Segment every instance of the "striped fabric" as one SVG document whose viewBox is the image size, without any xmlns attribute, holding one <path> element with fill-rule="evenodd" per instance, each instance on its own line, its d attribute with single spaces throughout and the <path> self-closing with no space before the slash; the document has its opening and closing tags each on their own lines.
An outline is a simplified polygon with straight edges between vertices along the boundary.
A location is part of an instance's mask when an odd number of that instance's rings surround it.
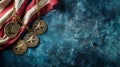
<svg viewBox="0 0 120 67">
<path fill-rule="evenodd" d="M 15 38 L 11 39 L 4 34 L 4 28 L 10 21 L 14 20 L 13 15 L 12 17 L 13 5 L 14 4 L 13 0 L 10 0 L 8 4 L 6 4 L 6 6 L 2 8 L 1 6 L 0 11 L 0 19 L 1 17 L 0 22 L 0 38 L 1 36 L 0 40 L 0 44 L 4 44 L 0 46 L 0 51 L 1 51 L 7 47 L 8 47 L 16 41 L 25 30 L 25 26 L 22 26 L 20 31 L 19 32 L 19 33 Z M 20 18 L 23 20 L 23 24 L 25 25 L 29 25 L 34 19 L 35 21 L 35 19 L 37 15 L 35 14 L 37 14 L 36 10 L 37 12 L 36 4 L 36 0 L 32 0 L 31 3 L 28 4 L 28 0 L 15 0 L 15 4 L 16 10 L 18 15 L 21 16 L 22 14 L 25 15 Z M 58 0 L 39 0 L 39 6 L 40 4 L 39 11 L 42 13 L 40 14 L 44 14 L 51 10 L 54 5 L 57 4 Z M 5 1 L 9 1 L 7 0 L 3 0 L 3 2 Z M 1 4 L 2 0 L 0 2 Z"/>
</svg>

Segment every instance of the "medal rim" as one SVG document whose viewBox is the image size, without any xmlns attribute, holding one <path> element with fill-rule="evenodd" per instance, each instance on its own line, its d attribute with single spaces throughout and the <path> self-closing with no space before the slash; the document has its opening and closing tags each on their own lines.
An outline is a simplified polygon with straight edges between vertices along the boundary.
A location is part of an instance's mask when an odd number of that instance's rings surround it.
<svg viewBox="0 0 120 67">
<path fill-rule="evenodd" d="M 48 27 L 48 26 L 44 20 L 40 20 L 38 19 L 35 21 L 34 22 L 32 26 L 32 29 L 35 33 L 36 34 L 42 35 L 43 34 L 47 31 Z M 38 31 L 40 30 L 36 30 L 35 31 L 34 26 L 36 23 L 40 23 L 40 22 L 45 24 L 45 30 L 42 32 Z"/>
<path fill-rule="evenodd" d="M 14 54 L 19 55 L 23 55 L 27 52 L 28 48 L 26 45 L 26 42 L 24 40 L 20 40 L 13 45 L 13 50 Z M 20 42 L 24 42 L 24 44 L 23 44 L 25 49 L 23 50 L 25 51 L 19 52 L 15 50 L 16 45 L 17 47 Z"/>
<path fill-rule="evenodd" d="M 26 34 L 23 39 L 26 43 L 26 46 L 32 48 L 38 46 L 39 42 L 40 42 L 40 38 L 34 33 L 32 32 L 30 32 Z M 27 38 L 28 37 L 26 36 L 30 34 L 36 36 L 37 40 L 36 44 L 30 44 L 25 40 L 29 40 L 25 38 Z"/>
<path fill-rule="evenodd" d="M 18 21 L 13 21 L 9 23 L 9 24 L 8 23 L 4 29 L 5 34 L 9 37 L 12 38 L 16 37 L 20 30 L 20 24 L 19 26 Z M 19 29 L 17 33 L 16 34 L 11 36 L 7 31 L 9 31 L 7 29 L 8 25 L 12 24 L 13 23 L 18 25 L 16 26 L 17 25 L 13 25 L 17 27 L 15 28 L 18 28 Z"/>
</svg>

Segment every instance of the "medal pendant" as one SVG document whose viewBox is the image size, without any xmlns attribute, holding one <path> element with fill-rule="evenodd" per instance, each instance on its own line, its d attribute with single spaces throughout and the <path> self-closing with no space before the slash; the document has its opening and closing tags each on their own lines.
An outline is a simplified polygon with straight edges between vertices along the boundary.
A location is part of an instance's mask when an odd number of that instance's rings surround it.
<svg viewBox="0 0 120 67">
<path fill-rule="evenodd" d="M 24 40 L 27 44 L 25 45 L 28 47 L 36 47 L 38 45 L 39 41 L 39 39 L 35 33 L 31 32 L 30 32 L 26 34 L 24 38 Z"/>
<path fill-rule="evenodd" d="M 11 38 L 14 38 L 16 35 L 17 37 L 17 35 L 20 30 L 20 24 L 19 26 L 18 21 L 14 21 L 10 23 L 5 27 L 5 29 L 4 30 L 6 35 Z"/>
<path fill-rule="evenodd" d="M 22 55 L 26 53 L 27 49 L 27 47 L 25 41 L 21 40 L 20 40 L 16 43 L 15 44 L 13 47 L 13 52 L 18 55 Z"/>
<path fill-rule="evenodd" d="M 36 20 L 32 26 L 32 30 L 37 34 L 42 34 L 46 32 L 47 28 L 47 24 L 42 20 L 38 20 L 40 19 Z"/>
</svg>

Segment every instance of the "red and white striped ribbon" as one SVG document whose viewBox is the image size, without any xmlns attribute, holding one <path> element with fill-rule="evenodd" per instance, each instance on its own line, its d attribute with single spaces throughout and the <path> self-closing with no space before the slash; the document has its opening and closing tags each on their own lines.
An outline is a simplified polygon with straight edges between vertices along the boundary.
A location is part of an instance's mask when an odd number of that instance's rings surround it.
<svg viewBox="0 0 120 67">
<path fill-rule="evenodd" d="M 3 25 L 9 21 L 10 21 L 11 18 L 14 17 L 12 15 L 13 13 L 14 0 L 10 1 L 9 0 L 5 0 L 5 1 L 9 1 L 9 5 L 6 6 L 5 8 L 3 5 L 1 11 L 0 11 L 0 17 L 1 19 L 0 19 L 0 30 L 2 28 Z M 20 9 L 21 6 L 22 6 L 22 4 L 25 2 L 25 0 L 17 0 L 15 1 L 15 7 L 16 7 L 16 10 L 19 15 L 21 10 L 17 10 Z M 24 8 L 23 6 L 22 8 Z M 5 3 L 6 3 L 6 2 Z M 8 3 L 8 2 L 7 2 Z M 7 20 L 7 21 L 6 21 Z"/>
<path fill-rule="evenodd" d="M 0 19 L 1 17 L 0 22 L 0 28 L 1 26 L 0 33 L 0 44 L 3 44 L 7 42 L 10 38 L 8 36 L 7 38 L 5 34 L 4 33 L 4 29 L 7 24 L 11 22 L 9 21 L 13 21 L 14 20 L 14 16 L 12 15 L 13 13 L 14 1 L 12 0 L 11 0 L 7 6 L 5 8 L 4 6 L 2 10 L 1 8 L 0 15 Z M 28 0 L 15 0 L 15 7 L 16 9 L 17 15 L 21 16 L 23 12 L 23 9 L 24 11 L 26 4 L 27 6 Z M 7 1 L 9 0 L 5 0 Z"/>
<path fill-rule="evenodd" d="M 0 12 L 9 4 L 11 0 L 0 0 Z"/>
<path fill-rule="evenodd" d="M 37 14 L 36 10 L 37 11 L 36 5 L 37 7 L 36 2 L 36 0 L 32 0 L 32 1 L 27 7 L 25 11 L 25 14 L 23 18 L 23 24 L 25 25 L 29 25 L 30 23 L 31 22 L 36 18 Z M 51 10 L 56 3 L 57 5 L 58 0 L 40 0 L 39 2 L 40 8 L 39 9 L 41 13 L 41 15 L 42 15 Z M 2 47 L 1 46 L 0 51 L 5 48 L 9 46 L 17 40 L 24 31 L 25 30 L 25 26 L 22 26 L 22 27 L 18 35 L 13 39 L 7 38 L 9 39 L 5 38 L 7 41 L 8 39 L 8 41 L 4 43 L 4 47 Z"/>
</svg>

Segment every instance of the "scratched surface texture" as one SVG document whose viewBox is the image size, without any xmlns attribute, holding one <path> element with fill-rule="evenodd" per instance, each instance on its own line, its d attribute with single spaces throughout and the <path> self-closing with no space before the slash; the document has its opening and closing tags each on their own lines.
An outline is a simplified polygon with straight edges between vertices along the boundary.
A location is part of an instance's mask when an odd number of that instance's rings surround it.
<svg viewBox="0 0 120 67">
<path fill-rule="evenodd" d="M 26 54 L 22 56 L 18 56 L 14 54 L 13 53 L 11 48 L 9 48 L 0 54 L 0 67 L 120 67 L 120 0 L 61 0 L 59 4 L 51 11 L 41 18 L 43 19 L 47 22 L 48 26 L 48 31 L 43 35 L 39 35 L 41 42 L 36 48 L 30 48 Z"/>
</svg>

